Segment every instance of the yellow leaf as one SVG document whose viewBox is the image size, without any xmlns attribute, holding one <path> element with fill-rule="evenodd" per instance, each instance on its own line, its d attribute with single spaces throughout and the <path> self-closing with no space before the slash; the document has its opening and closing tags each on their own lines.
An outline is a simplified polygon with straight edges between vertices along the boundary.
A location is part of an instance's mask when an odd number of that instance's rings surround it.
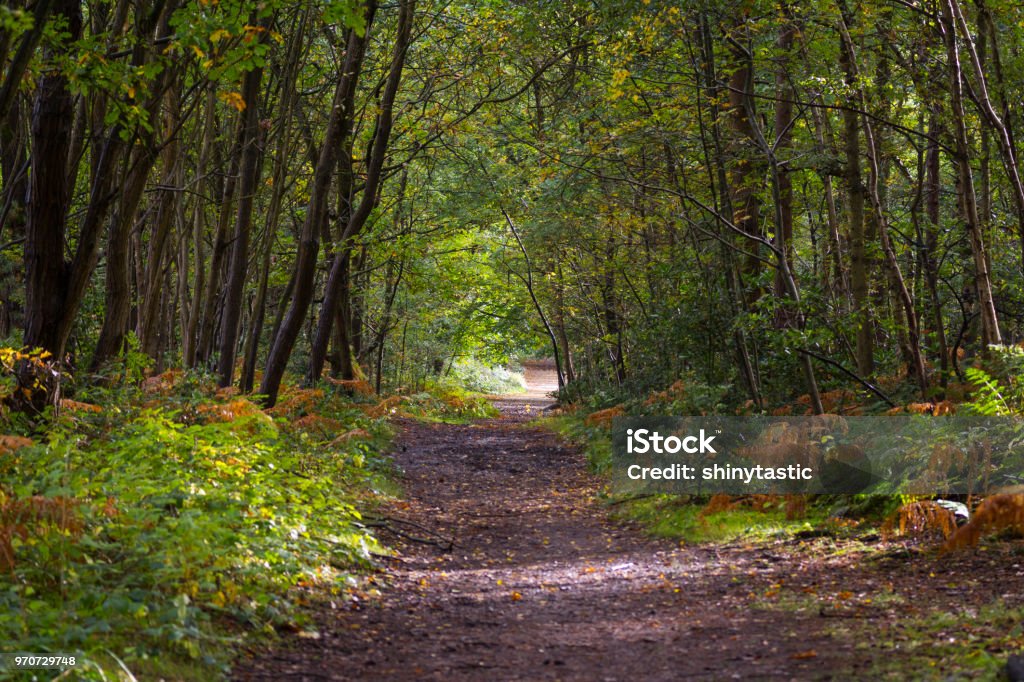
<svg viewBox="0 0 1024 682">
<path fill-rule="evenodd" d="M 233 107 L 240 112 L 245 110 L 246 104 L 240 93 L 236 92 L 229 92 L 225 93 L 221 93 L 217 96 L 226 104 Z"/>
</svg>

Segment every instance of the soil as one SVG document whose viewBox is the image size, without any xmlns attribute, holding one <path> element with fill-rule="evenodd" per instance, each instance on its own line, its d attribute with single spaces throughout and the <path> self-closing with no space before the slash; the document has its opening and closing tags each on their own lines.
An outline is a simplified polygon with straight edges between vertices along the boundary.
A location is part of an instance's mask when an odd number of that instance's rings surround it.
<svg viewBox="0 0 1024 682">
<path fill-rule="evenodd" d="M 382 585 L 378 595 L 324 601 L 316 611 L 316 635 L 291 636 L 278 648 L 245 661 L 234 673 L 237 680 L 582 680 L 857 679 L 879 657 L 893 653 L 884 628 L 905 610 L 962 598 L 979 605 L 1004 597 L 1019 604 L 1020 571 L 1002 558 L 972 556 L 955 562 L 896 546 L 881 562 L 863 560 L 863 543 L 790 539 L 774 544 L 692 547 L 646 536 L 639 528 L 610 520 L 610 507 L 599 499 L 602 481 L 589 474 L 582 455 L 549 433 L 526 425 L 546 403 L 541 395 L 521 399 L 499 401 L 502 417 L 467 425 L 403 422 L 393 459 L 403 473 L 404 499 L 384 511 L 399 534 L 382 534 L 398 553 L 373 580 Z"/>
</svg>

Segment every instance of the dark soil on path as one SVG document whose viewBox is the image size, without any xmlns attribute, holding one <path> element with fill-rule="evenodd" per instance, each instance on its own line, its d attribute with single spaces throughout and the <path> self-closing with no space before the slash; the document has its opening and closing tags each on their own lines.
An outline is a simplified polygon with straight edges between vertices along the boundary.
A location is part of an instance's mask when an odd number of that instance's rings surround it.
<svg viewBox="0 0 1024 682">
<path fill-rule="evenodd" d="M 405 500 L 384 511 L 402 535 L 382 534 L 399 552 L 375 580 L 382 585 L 379 596 L 324 605 L 317 610 L 317 637 L 292 637 L 279 649 L 244 663 L 236 672 L 236 680 L 510 680 L 859 679 L 854 671 L 882 653 L 868 633 L 908 603 L 891 597 L 902 588 L 916 601 L 948 600 L 950 579 L 974 574 L 977 567 L 955 568 L 931 558 L 926 563 L 889 560 L 882 571 L 842 552 L 823 553 L 789 540 L 779 545 L 696 548 L 647 537 L 639 529 L 610 521 L 608 506 L 597 500 L 601 482 L 588 473 L 583 456 L 546 432 L 525 425 L 544 404 L 528 399 L 502 403 L 503 417 L 468 425 L 403 423 L 394 458 L 403 475 Z M 1006 589 L 1006 572 L 975 588 L 982 602 Z M 845 637 L 835 637 L 835 623 L 867 626 Z M 871 602 L 880 592 L 890 596 L 888 604 Z"/>
</svg>

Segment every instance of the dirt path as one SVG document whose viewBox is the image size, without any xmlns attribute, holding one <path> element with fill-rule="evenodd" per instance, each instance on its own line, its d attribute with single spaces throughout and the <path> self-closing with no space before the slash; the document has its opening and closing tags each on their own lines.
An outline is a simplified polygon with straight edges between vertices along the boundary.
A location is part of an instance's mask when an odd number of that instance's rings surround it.
<svg viewBox="0 0 1024 682">
<path fill-rule="evenodd" d="M 887 544 L 869 536 L 851 540 L 789 538 L 769 543 L 693 548 L 647 537 L 639 529 L 610 522 L 608 507 L 598 500 L 601 481 L 588 474 L 583 455 L 527 424 L 548 402 L 536 385 L 528 395 L 496 400 L 504 416 L 470 425 L 403 423 L 393 459 L 404 473 L 405 500 L 384 511 L 403 533 L 383 535 L 398 554 L 370 584 L 334 604 L 326 597 L 316 611 L 317 637 L 291 636 L 280 648 L 244 662 L 234 673 L 237 680 L 570 680 L 875 679 L 883 669 L 890 679 L 966 679 L 951 643 L 967 635 L 1000 660 L 1020 645 L 1011 626 L 1024 602 L 1020 553 L 1013 545 L 947 558 L 913 545 Z M 976 618 L 994 605 L 1005 611 L 1002 623 L 989 612 L 988 622 Z M 948 623 L 928 631 L 921 623 Z"/>
<path fill-rule="evenodd" d="M 382 597 L 320 613 L 320 639 L 303 639 L 238 671 L 236 679 L 542 680 L 720 679 L 733 677 L 812 678 L 823 661 L 802 659 L 799 653 L 828 644 L 796 615 L 780 628 L 773 613 L 748 608 L 750 585 L 770 580 L 776 566 L 754 565 L 762 556 L 719 557 L 712 551 L 677 547 L 672 543 L 647 539 L 636 529 L 613 524 L 595 498 L 600 482 L 588 475 L 581 454 L 560 444 L 551 434 L 523 425 L 543 404 L 520 400 L 502 404 L 504 418 L 463 426 L 404 423 L 394 460 L 404 472 L 405 501 L 389 513 L 454 541 L 452 548 L 399 540 L 400 556 L 391 564 Z M 767 571 L 766 575 L 737 583 L 735 577 Z M 429 538 L 429 533 L 409 525 L 408 533 Z"/>
</svg>

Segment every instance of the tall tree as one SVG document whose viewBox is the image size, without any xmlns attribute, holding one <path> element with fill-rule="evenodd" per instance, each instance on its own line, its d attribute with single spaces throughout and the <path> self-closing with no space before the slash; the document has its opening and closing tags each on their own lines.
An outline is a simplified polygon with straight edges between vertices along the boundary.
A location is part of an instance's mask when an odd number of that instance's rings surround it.
<svg viewBox="0 0 1024 682">
<path fill-rule="evenodd" d="M 313 296 L 316 264 L 320 237 L 327 217 L 328 197 L 340 150 L 351 132 L 354 116 L 355 93 L 362 70 L 363 59 L 371 31 L 377 4 L 371 0 L 365 7 L 363 29 L 348 28 L 344 66 L 338 77 L 325 134 L 318 157 L 310 190 L 310 198 L 299 236 L 299 248 L 294 270 L 294 281 L 291 302 L 272 343 L 259 392 L 266 397 L 265 402 L 269 405 L 275 404 L 286 368 Z"/>
</svg>

